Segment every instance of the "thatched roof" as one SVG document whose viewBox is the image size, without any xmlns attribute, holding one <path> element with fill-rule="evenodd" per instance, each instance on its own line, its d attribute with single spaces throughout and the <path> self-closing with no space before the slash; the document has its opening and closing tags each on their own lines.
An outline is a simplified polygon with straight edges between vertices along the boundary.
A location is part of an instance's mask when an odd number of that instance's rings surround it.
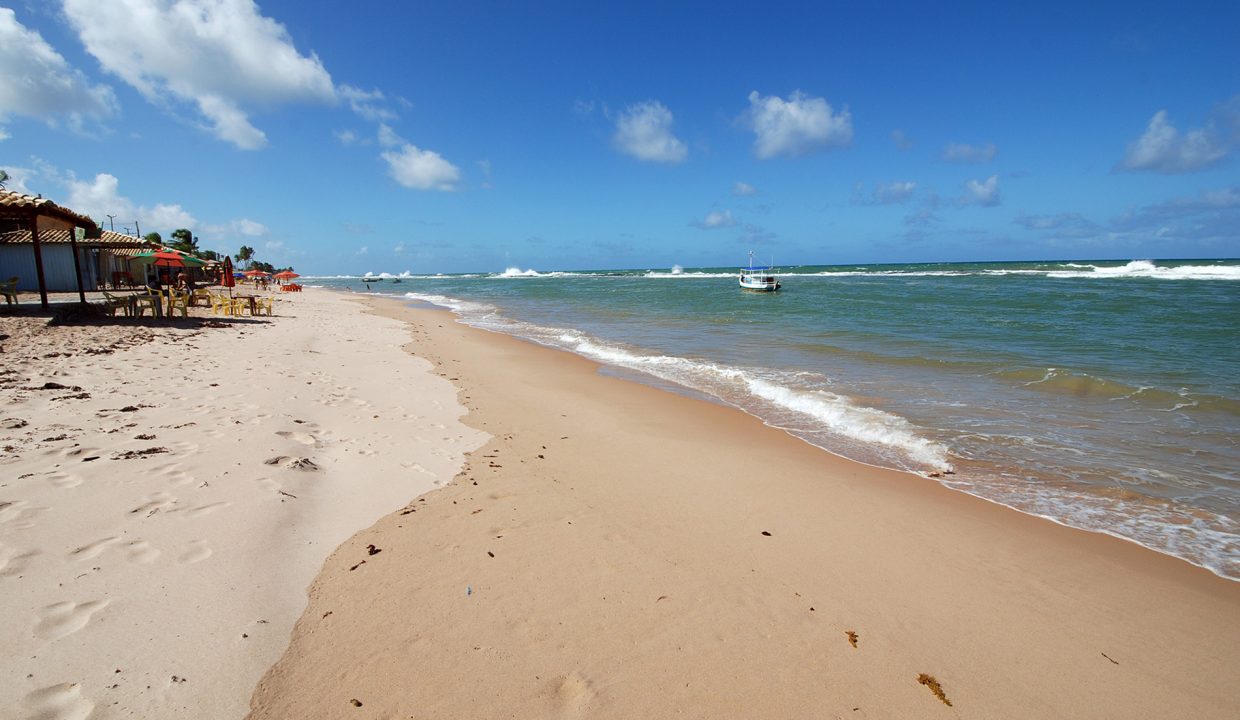
<svg viewBox="0 0 1240 720">
<path fill-rule="evenodd" d="M 94 228 L 98 225 L 89 217 L 58 205 L 50 200 L 39 196 L 33 196 L 4 189 L 0 189 L 0 217 L 17 218 L 27 218 L 31 210 L 36 210 L 39 215 L 60 219 L 79 227 Z M 41 242 L 43 233 L 39 235 Z"/>
</svg>

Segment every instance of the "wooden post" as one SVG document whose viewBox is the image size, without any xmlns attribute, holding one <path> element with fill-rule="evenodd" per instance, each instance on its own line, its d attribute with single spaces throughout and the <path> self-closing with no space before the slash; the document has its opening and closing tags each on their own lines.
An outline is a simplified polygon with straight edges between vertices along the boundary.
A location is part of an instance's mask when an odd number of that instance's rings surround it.
<svg viewBox="0 0 1240 720">
<path fill-rule="evenodd" d="M 75 275 L 79 292 L 80 301 L 84 306 L 87 302 L 84 293 L 84 289 L 81 272 L 80 262 L 76 237 L 77 231 L 76 227 L 69 228 L 71 250 L 75 271 Z"/>
<path fill-rule="evenodd" d="M 38 213 L 37 209 L 32 209 L 28 216 L 28 221 L 30 226 L 32 237 L 37 279 L 41 298 L 41 307 L 46 310 L 49 306 L 41 253 L 41 245 L 38 232 Z"/>
</svg>

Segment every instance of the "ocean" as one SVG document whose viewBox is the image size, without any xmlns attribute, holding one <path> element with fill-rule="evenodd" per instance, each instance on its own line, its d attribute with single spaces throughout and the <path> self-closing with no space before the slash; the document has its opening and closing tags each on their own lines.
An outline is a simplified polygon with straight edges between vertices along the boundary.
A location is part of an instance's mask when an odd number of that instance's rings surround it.
<svg viewBox="0 0 1240 720">
<path fill-rule="evenodd" d="M 823 450 L 869 464 L 911 471 L 931 481 L 1073 527 L 1116 535 L 1240 581 L 1240 260 L 1137 261 L 1125 262 L 965 263 L 779 267 L 783 289 L 776 294 L 741 291 L 733 268 L 673 268 L 614 271 L 541 272 L 517 267 L 493 274 L 304 278 L 306 284 L 402 297 L 452 309 L 466 323 L 584 355 L 603 364 L 606 371 L 736 407 Z"/>
</svg>

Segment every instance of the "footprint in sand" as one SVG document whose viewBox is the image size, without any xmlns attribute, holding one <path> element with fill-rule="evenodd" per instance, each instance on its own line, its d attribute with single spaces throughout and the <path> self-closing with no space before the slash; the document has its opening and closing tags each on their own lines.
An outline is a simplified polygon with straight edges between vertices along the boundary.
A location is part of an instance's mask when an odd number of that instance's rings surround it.
<svg viewBox="0 0 1240 720">
<path fill-rule="evenodd" d="M 72 473 L 67 473 L 58 471 L 46 473 L 46 478 L 53 486 L 64 489 L 76 487 L 83 483 L 82 477 Z"/>
<path fill-rule="evenodd" d="M 137 540 L 127 544 L 127 556 L 129 561 L 140 564 L 149 564 L 155 561 L 160 554 L 159 550 L 151 546 L 150 542 L 143 540 Z"/>
<path fill-rule="evenodd" d="M 0 524 L 6 524 L 15 529 L 27 529 L 33 527 L 38 516 L 47 511 L 47 507 L 31 506 L 28 502 L 21 500 L 14 501 L 0 501 Z"/>
<path fill-rule="evenodd" d="M 25 717 L 41 720 L 84 720 L 93 712 L 94 704 L 81 696 L 81 686 L 76 683 L 62 683 L 30 692 L 23 700 Z"/>
<path fill-rule="evenodd" d="M 293 431 L 280 431 L 275 433 L 276 435 L 304 445 L 313 446 L 318 446 L 318 439 L 313 435 L 308 433 Z"/>
<path fill-rule="evenodd" d="M 120 541 L 119 538 L 114 536 L 110 536 L 76 548 L 69 553 L 71 559 L 81 560 L 92 559 L 96 557 L 100 554 L 108 547 Z"/>
<path fill-rule="evenodd" d="M 130 515 L 137 515 L 148 517 L 152 515 L 175 502 L 176 498 L 166 493 L 158 492 L 145 498 L 145 502 L 129 511 Z"/>
<path fill-rule="evenodd" d="M 41 609 L 38 614 L 40 618 L 33 628 L 34 637 L 47 640 L 55 640 L 69 635 L 85 627 L 90 621 L 93 615 L 108 605 L 111 600 L 98 600 L 81 603 L 66 601 L 52 604 Z"/>
<path fill-rule="evenodd" d="M 556 698 L 558 702 L 561 717 L 580 717 L 584 715 L 588 706 L 595 694 L 589 682 L 582 676 L 574 672 L 567 675 L 561 680 L 556 688 Z"/>
<path fill-rule="evenodd" d="M 21 552 L 0 542 L 0 577 L 17 577 L 23 573 L 31 560 L 40 553 L 36 550 Z"/>
<path fill-rule="evenodd" d="M 194 540 L 187 544 L 187 549 L 183 551 L 176 561 L 181 564 L 193 564 L 207 559 L 213 554 L 213 550 L 205 540 Z"/>
</svg>

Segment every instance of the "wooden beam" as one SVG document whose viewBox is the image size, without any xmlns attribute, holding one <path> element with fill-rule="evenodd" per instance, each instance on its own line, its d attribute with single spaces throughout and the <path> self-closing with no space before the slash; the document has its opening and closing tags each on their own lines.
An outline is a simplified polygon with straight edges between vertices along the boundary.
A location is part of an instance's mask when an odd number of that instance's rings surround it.
<svg viewBox="0 0 1240 720">
<path fill-rule="evenodd" d="M 85 297 L 78 252 L 78 247 L 76 239 L 76 226 L 69 229 L 71 250 L 75 271 L 75 275 L 79 292 L 80 301 L 84 306 L 87 302 Z"/>
<path fill-rule="evenodd" d="M 49 305 L 42 261 L 41 249 L 41 245 L 38 232 L 38 210 L 36 208 L 31 210 L 28 216 L 28 222 L 31 230 L 38 285 L 41 298 L 41 305 L 44 310 L 48 309 Z"/>
</svg>

